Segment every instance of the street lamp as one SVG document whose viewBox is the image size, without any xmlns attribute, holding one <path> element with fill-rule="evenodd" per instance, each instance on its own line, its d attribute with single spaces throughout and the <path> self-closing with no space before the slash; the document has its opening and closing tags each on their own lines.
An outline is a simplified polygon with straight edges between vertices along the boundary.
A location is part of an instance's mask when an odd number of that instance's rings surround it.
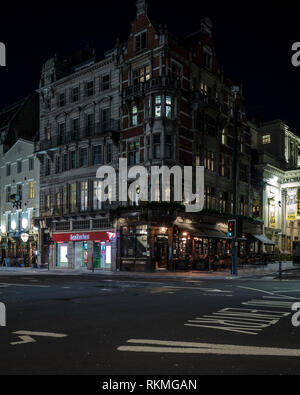
<svg viewBox="0 0 300 395">
<path fill-rule="evenodd" d="M 25 233 L 22 233 L 21 235 L 21 239 L 24 243 L 28 243 L 27 242 L 29 238 L 29 234 Z"/>
<path fill-rule="evenodd" d="M 234 134 L 233 138 L 234 142 L 233 151 L 232 174 L 233 180 L 233 215 L 238 224 L 238 211 L 239 183 L 239 174 L 238 151 L 238 127 L 237 123 L 238 119 L 238 113 L 237 96 L 241 89 L 237 86 L 232 86 L 232 92 L 234 96 Z M 232 239 L 232 275 L 235 276 L 238 274 L 237 271 L 238 245 L 238 235 L 236 231 Z"/>
</svg>

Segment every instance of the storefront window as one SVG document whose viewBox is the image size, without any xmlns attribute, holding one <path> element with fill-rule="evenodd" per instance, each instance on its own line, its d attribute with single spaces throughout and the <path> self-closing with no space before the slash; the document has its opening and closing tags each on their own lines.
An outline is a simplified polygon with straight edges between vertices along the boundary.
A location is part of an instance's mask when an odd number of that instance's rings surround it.
<svg viewBox="0 0 300 395">
<path fill-rule="evenodd" d="M 57 247 L 57 266 L 60 267 L 68 267 L 68 252 L 69 248 L 68 244 L 59 244 L 58 242 Z"/>
<path fill-rule="evenodd" d="M 141 258 L 145 257 L 149 255 L 148 233 L 148 229 L 147 225 L 142 225 L 134 227 L 123 227 L 121 231 L 121 256 L 124 257 L 135 258 Z"/>
</svg>

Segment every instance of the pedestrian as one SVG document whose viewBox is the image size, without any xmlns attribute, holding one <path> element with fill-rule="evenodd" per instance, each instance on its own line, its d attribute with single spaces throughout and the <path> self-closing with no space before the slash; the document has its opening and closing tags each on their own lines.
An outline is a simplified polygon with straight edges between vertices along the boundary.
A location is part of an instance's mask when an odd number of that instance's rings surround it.
<svg viewBox="0 0 300 395">
<path fill-rule="evenodd" d="M 32 258 L 32 267 L 34 268 L 38 267 L 36 265 L 36 251 L 33 251 Z"/>
</svg>

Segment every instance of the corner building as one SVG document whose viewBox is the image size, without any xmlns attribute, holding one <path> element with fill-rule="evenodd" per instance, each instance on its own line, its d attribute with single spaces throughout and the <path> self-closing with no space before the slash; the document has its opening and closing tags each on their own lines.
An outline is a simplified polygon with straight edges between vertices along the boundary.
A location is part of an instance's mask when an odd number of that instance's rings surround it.
<svg viewBox="0 0 300 395">
<path fill-rule="evenodd" d="M 160 204 L 162 189 L 150 204 L 139 202 L 133 207 L 123 208 L 118 217 L 118 245 L 117 268 L 121 270 L 134 271 L 173 270 L 189 267 L 188 258 L 193 256 L 193 268 L 202 268 L 201 256 L 217 254 L 229 258 L 232 243 L 227 237 L 227 220 L 231 218 L 233 209 L 232 179 L 233 119 L 234 97 L 232 91 L 233 83 L 226 78 L 217 66 L 215 50 L 212 39 L 212 22 L 207 18 L 202 19 L 198 32 L 183 39 L 178 39 L 169 32 L 166 25 L 156 25 L 148 15 L 147 2 L 140 0 L 136 2 L 137 12 L 128 41 L 118 48 L 120 61 L 120 72 L 122 85 L 121 132 L 120 144 L 121 156 L 128 159 L 128 167 L 135 165 L 152 166 L 205 166 L 205 208 L 201 213 L 192 215 L 185 212 L 184 207 L 174 204 Z M 262 221 L 255 219 L 261 215 L 257 210 L 253 217 L 253 203 L 251 189 L 251 133 L 245 114 L 241 95 L 238 99 L 239 157 L 239 213 L 243 220 L 239 253 L 241 257 L 256 249 L 256 235 L 262 234 Z M 172 185 L 169 192 L 172 200 L 173 189 Z"/>
</svg>

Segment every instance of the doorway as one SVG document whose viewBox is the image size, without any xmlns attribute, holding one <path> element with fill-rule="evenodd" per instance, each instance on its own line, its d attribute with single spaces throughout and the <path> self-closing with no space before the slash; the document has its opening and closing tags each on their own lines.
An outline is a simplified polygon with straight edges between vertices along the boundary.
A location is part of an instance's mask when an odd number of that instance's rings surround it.
<svg viewBox="0 0 300 395">
<path fill-rule="evenodd" d="M 156 268 L 159 270 L 167 270 L 169 257 L 168 250 L 169 252 L 168 243 L 168 237 L 162 236 L 156 236 Z"/>
</svg>

